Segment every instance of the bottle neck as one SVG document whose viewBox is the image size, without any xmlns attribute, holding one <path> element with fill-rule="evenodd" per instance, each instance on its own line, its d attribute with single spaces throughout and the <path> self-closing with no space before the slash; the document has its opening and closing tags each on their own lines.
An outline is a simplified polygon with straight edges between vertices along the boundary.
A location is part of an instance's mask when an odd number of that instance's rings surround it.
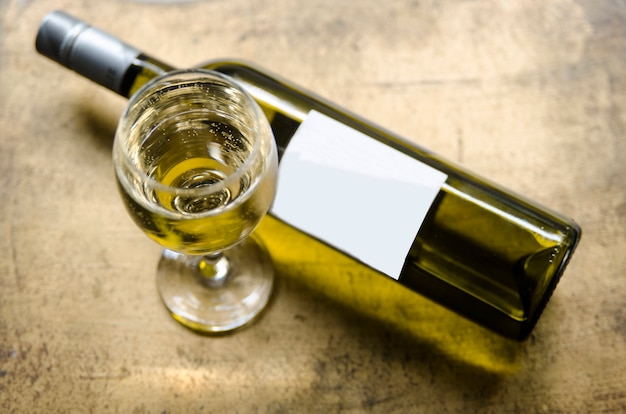
<svg viewBox="0 0 626 414">
<path fill-rule="evenodd" d="M 156 59 L 142 53 L 140 53 L 126 68 L 118 89 L 113 91 L 128 98 L 136 92 L 143 85 L 153 78 L 175 69 L 175 68 Z"/>
<path fill-rule="evenodd" d="M 143 54 L 137 49 L 125 43 L 113 36 L 99 29 L 93 27 L 61 11 L 55 11 L 48 14 L 41 23 L 36 40 L 36 48 L 38 52 L 89 79 L 125 97 L 130 97 L 138 88 L 151 79 L 174 69 L 174 67 Z"/>
</svg>

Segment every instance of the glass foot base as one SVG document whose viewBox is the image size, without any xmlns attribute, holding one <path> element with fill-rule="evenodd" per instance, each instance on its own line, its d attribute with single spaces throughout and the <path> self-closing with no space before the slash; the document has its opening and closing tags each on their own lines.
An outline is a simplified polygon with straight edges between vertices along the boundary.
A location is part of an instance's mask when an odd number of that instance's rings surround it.
<svg viewBox="0 0 626 414">
<path fill-rule="evenodd" d="M 165 305 L 176 320 L 190 329 L 205 333 L 223 333 L 239 328 L 254 319 L 265 307 L 272 291 L 274 274 L 271 258 L 262 244 L 252 236 L 216 257 L 189 256 L 166 250 L 162 254 L 157 273 L 157 288 Z"/>
</svg>

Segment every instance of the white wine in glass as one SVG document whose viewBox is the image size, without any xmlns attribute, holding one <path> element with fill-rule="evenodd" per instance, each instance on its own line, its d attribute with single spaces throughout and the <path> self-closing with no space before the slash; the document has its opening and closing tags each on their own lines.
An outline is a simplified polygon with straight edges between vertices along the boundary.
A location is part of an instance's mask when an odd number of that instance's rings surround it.
<svg viewBox="0 0 626 414">
<path fill-rule="evenodd" d="M 191 329 L 204 332 L 224 332 L 238 328 L 254 318 L 266 305 L 272 289 L 273 273 L 270 259 L 260 241 L 250 235 L 272 204 L 276 189 L 277 151 L 269 123 L 253 99 L 225 75 L 203 69 L 174 71 L 150 81 L 132 97 L 118 124 L 114 143 L 113 156 L 118 187 L 130 215 L 139 228 L 165 248 L 158 267 L 157 284 L 161 297 L 175 319 Z"/>
</svg>

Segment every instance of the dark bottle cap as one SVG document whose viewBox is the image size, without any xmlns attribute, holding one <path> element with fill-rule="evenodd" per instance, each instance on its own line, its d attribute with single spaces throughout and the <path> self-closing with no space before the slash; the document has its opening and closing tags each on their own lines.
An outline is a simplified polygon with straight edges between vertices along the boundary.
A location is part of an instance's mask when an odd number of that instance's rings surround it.
<svg viewBox="0 0 626 414">
<path fill-rule="evenodd" d="M 62 11 L 54 11 L 46 15 L 42 21 L 35 42 L 36 50 L 43 55 L 114 91 L 118 92 L 125 73 L 140 53 L 140 51 L 124 43 L 118 39 Z"/>
<path fill-rule="evenodd" d="M 39 53 L 65 66 L 69 65 L 68 57 L 74 41 L 80 33 L 90 26 L 86 23 L 67 14 L 61 11 L 53 11 L 44 17 L 41 23 L 36 39 L 36 48 Z"/>
</svg>

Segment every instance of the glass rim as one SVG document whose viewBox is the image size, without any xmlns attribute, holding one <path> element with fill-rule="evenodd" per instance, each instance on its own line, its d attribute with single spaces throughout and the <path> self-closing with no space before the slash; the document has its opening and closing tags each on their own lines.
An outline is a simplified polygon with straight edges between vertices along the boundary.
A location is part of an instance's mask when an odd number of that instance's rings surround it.
<svg viewBox="0 0 626 414">
<path fill-rule="evenodd" d="M 114 157 L 122 156 L 122 161 L 128 169 L 132 170 L 133 175 L 140 177 L 142 183 L 150 189 L 182 196 L 206 196 L 220 191 L 242 178 L 255 159 L 261 148 L 262 139 L 254 139 L 252 149 L 243 162 L 234 173 L 217 182 L 197 188 L 183 188 L 164 184 L 155 179 L 144 170 L 138 167 L 132 160 L 127 145 L 121 145 L 119 137 L 121 130 L 126 128 L 126 136 L 137 118 L 129 121 L 128 116 L 133 105 L 156 92 L 155 86 L 167 79 L 172 77 L 189 74 L 203 75 L 208 78 L 212 77 L 224 82 L 230 87 L 241 93 L 246 99 L 255 113 L 255 119 L 263 119 L 264 115 L 255 100 L 247 91 L 228 76 L 219 72 L 202 68 L 190 68 L 188 69 L 177 69 L 158 76 L 150 80 L 139 88 L 131 97 L 120 119 L 114 138 Z M 121 181 L 129 181 L 115 164 L 115 171 Z M 257 129 L 264 129 L 263 122 L 255 121 Z M 180 83 L 187 83 L 193 79 L 182 79 Z M 200 76 L 194 81 L 203 81 Z M 261 135 L 265 135 L 265 131 L 260 131 Z M 266 161 L 261 161 L 264 165 Z"/>
</svg>

